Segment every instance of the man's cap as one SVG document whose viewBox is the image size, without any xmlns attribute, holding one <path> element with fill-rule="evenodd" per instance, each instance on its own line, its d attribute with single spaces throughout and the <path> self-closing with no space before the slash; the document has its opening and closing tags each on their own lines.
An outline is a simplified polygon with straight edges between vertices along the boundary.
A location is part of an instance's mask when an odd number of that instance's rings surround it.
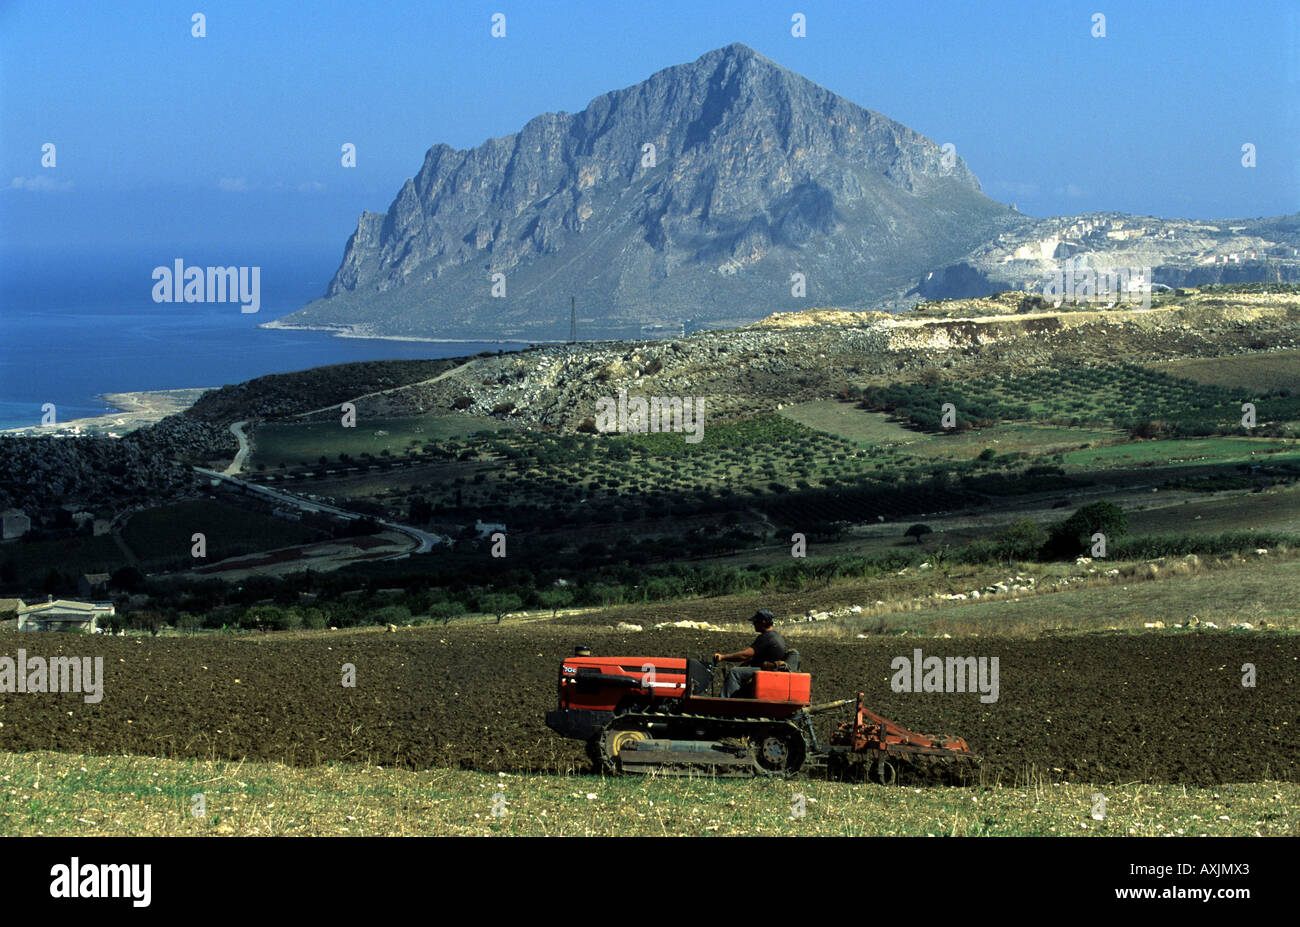
<svg viewBox="0 0 1300 927">
<path fill-rule="evenodd" d="M 752 617 L 751 622 L 755 624 L 774 624 L 775 617 L 771 611 L 766 609 L 760 609 Z"/>
</svg>

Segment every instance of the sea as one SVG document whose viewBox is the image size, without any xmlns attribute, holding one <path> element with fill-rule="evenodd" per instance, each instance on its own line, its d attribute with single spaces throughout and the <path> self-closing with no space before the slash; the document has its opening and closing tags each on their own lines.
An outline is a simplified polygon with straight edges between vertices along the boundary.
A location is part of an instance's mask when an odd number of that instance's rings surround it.
<svg viewBox="0 0 1300 927">
<path fill-rule="evenodd" d="M 263 375 L 360 360 L 441 358 L 526 347 L 515 342 L 415 341 L 344 338 L 325 332 L 260 329 L 258 325 L 287 314 L 322 296 L 340 258 L 337 248 L 232 249 L 161 249 L 123 246 L 59 250 L 13 247 L 0 249 L 0 429 L 41 425 L 43 406 L 53 403 L 57 422 L 117 412 L 101 395 L 148 390 L 219 387 Z M 240 303 L 155 303 L 153 268 L 172 265 L 176 258 L 188 265 L 259 267 L 261 304 L 257 313 L 242 313 Z"/>
</svg>

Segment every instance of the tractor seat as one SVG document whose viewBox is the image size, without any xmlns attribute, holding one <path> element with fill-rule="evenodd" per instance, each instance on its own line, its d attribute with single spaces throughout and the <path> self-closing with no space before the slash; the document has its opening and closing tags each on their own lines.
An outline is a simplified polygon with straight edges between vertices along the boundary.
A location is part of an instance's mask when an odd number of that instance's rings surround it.
<svg viewBox="0 0 1300 927">
<path fill-rule="evenodd" d="M 789 649 L 785 660 L 779 661 L 770 661 L 762 665 L 762 669 L 767 671 L 786 672 L 797 672 L 800 659 L 800 655 L 798 649 Z"/>
</svg>

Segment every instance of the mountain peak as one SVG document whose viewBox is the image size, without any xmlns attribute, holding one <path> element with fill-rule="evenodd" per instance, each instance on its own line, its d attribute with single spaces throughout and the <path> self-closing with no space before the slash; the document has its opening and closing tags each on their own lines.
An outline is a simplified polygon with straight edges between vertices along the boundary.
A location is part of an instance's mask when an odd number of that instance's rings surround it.
<svg viewBox="0 0 1300 927">
<path fill-rule="evenodd" d="M 737 42 L 657 72 L 638 84 L 595 97 L 579 114 L 554 113 L 532 119 L 517 133 L 462 152 L 436 144 L 385 214 L 363 216 L 325 297 L 288 319 L 288 324 L 361 324 L 372 333 L 454 337 L 505 335 L 536 341 L 567 333 L 569 297 L 586 307 L 587 335 L 639 334 L 644 325 L 737 325 L 802 306 L 792 275 L 801 275 L 807 298 L 855 308 L 902 292 L 933 267 L 958 259 L 1008 216 L 1006 208 L 984 197 L 964 162 L 946 157 L 936 144 L 897 122 L 852 103 Z"/>
</svg>

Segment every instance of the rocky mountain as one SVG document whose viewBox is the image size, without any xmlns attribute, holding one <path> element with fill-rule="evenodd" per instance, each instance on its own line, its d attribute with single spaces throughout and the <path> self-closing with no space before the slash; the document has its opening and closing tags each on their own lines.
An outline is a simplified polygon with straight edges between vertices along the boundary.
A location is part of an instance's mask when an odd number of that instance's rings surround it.
<svg viewBox="0 0 1300 927">
<path fill-rule="evenodd" d="M 1067 259 L 1095 267 L 1151 268 L 1154 281 L 1172 286 L 1300 280 L 1300 216 L 1213 223 L 1108 214 L 1034 219 L 984 196 L 976 178 L 957 155 L 883 115 L 858 106 L 736 43 L 597 98 L 583 112 L 539 115 L 517 133 L 465 151 L 436 144 L 384 214 L 364 212 L 324 297 L 269 326 L 337 329 L 363 335 L 540 341 L 567 338 L 573 299 L 581 339 L 667 335 L 747 324 L 772 313 L 822 306 L 900 310 L 926 299 L 977 297 L 1009 289 L 1035 289 Z"/>
<path fill-rule="evenodd" d="M 745 323 L 775 311 L 829 304 L 859 308 L 899 295 L 933 269 L 959 260 L 997 234 L 1025 228 L 1033 221 L 982 195 L 978 181 L 958 156 L 898 123 L 846 100 L 737 43 L 656 74 L 640 84 L 598 97 L 582 112 L 539 115 L 517 133 L 462 152 L 436 144 L 385 214 L 364 213 L 324 298 L 279 321 L 276 326 L 340 327 L 363 333 L 425 337 L 507 336 L 531 341 L 568 336 L 571 297 L 575 298 L 581 338 Z M 806 297 L 794 294 L 801 273 Z"/>
</svg>

